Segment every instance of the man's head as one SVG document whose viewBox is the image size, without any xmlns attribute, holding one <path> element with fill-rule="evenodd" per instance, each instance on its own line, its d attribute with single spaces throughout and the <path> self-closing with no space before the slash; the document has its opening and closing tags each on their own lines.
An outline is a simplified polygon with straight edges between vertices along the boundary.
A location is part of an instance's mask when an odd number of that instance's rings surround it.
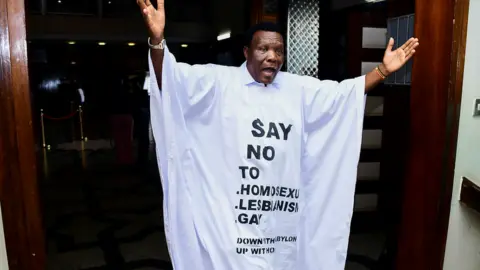
<svg viewBox="0 0 480 270">
<path fill-rule="evenodd" d="M 260 83 L 268 84 L 272 83 L 275 77 L 281 68 L 284 62 L 284 40 L 279 26 L 273 23 L 260 23 L 251 28 L 247 33 L 246 38 L 246 43 L 244 49 L 244 55 L 247 61 L 247 69 L 255 80 Z"/>
</svg>

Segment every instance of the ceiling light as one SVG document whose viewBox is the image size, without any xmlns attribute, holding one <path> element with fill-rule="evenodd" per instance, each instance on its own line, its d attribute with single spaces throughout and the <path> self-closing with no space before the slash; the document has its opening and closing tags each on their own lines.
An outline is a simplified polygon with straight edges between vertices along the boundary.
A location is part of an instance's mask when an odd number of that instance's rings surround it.
<svg viewBox="0 0 480 270">
<path fill-rule="evenodd" d="M 77 43 L 74 41 L 68 41 L 69 46 L 70 45 L 73 45 Z"/>
<path fill-rule="evenodd" d="M 98 45 L 103 46 L 107 44 L 104 42 L 98 42 Z"/>
<path fill-rule="evenodd" d="M 188 44 L 182 44 L 181 47 L 183 48 L 187 48 L 188 46 Z"/>
<path fill-rule="evenodd" d="M 217 36 L 217 39 L 218 41 L 230 38 L 231 33 L 230 32 L 226 32 L 228 33 L 220 34 L 221 35 Z"/>
<path fill-rule="evenodd" d="M 63 2 L 60 0 L 58 0 L 58 3 L 61 4 Z"/>
<path fill-rule="evenodd" d="M 135 46 L 136 44 L 132 42 L 126 44 L 129 46 Z"/>
</svg>

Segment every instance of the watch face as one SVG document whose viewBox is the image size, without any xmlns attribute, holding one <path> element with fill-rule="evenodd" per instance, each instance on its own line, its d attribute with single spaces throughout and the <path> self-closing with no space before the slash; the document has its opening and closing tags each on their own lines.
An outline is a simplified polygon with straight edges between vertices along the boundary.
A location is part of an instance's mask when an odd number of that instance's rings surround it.
<svg viewBox="0 0 480 270">
<path fill-rule="evenodd" d="M 149 47 L 155 49 L 164 49 L 165 43 L 165 39 L 164 39 L 158 44 L 151 44 L 151 40 L 149 38 L 148 43 Z"/>
</svg>

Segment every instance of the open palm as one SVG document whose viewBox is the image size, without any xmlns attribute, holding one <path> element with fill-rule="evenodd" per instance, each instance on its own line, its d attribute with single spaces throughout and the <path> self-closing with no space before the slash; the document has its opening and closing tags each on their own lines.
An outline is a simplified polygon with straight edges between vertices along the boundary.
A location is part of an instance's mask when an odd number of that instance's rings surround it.
<svg viewBox="0 0 480 270">
<path fill-rule="evenodd" d="M 405 43 L 400 47 L 393 51 L 394 42 L 393 38 L 390 38 L 387 48 L 385 52 L 383 60 L 383 64 L 388 74 L 398 71 L 415 53 L 415 50 L 419 45 L 418 39 L 412 37 Z"/>
<path fill-rule="evenodd" d="M 137 3 L 141 10 L 151 38 L 161 41 L 163 38 L 165 26 L 165 17 L 164 0 L 157 0 L 157 9 L 153 6 L 150 0 L 137 0 Z M 154 1 L 156 0 L 151 0 Z"/>
</svg>

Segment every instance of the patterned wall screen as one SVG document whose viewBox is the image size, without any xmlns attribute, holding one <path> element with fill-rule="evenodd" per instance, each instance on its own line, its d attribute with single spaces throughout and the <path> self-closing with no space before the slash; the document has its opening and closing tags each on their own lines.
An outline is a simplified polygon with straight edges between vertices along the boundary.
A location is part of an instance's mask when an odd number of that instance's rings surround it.
<svg viewBox="0 0 480 270">
<path fill-rule="evenodd" d="M 389 19 L 387 25 L 388 37 L 393 37 L 395 40 L 395 48 L 399 45 L 404 44 L 408 39 L 414 35 L 414 13 L 409 15 L 403 16 Z M 411 81 L 412 61 L 411 59 L 407 64 L 395 73 L 390 75 L 385 82 L 385 84 L 392 85 L 410 85 Z"/>
<path fill-rule="evenodd" d="M 319 0 L 289 0 L 288 8 L 287 29 L 287 71 L 293 73 L 301 75 L 306 75 L 318 77 L 319 45 L 319 26 L 320 7 Z"/>
</svg>

